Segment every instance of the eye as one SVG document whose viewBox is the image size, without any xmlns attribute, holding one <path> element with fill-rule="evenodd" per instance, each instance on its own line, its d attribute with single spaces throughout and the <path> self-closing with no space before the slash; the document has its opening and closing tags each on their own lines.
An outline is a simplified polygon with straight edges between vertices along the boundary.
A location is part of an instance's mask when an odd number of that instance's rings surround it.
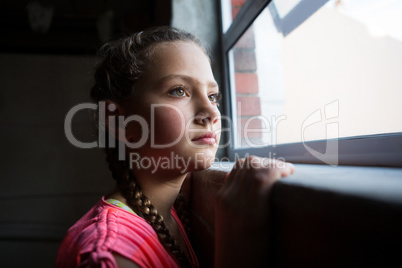
<svg viewBox="0 0 402 268">
<path fill-rule="evenodd" d="M 185 87 L 181 86 L 180 86 L 173 88 L 170 92 L 169 90 L 169 95 L 175 96 L 177 97 L 181 97 L 186 96 L 186 92 Z"/>
<path fill-rule="evenodd" d="M 222 96 L 223 95 L 219 92 L 220 93 L 215 93 L 208 96 L 208 97 L 211 102 L 217 103 L 221 100 Z"/>
</svg>

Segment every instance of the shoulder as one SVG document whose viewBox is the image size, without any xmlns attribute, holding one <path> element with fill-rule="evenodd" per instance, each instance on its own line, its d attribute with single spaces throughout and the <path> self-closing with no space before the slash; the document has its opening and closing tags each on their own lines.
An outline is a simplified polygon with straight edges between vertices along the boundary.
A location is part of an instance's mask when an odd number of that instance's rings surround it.
<svg viewBox="0 0 402 268">
<path fill-rule="evenodd" d="M 155 232 L 149 224 L 145 220 L 140 217 L 122 209 L 107 203 L 102 199 L 89 211 L 68 230 L 67 236 L 73 237 L 76 241 L 74 242 L 83 245 L 87 245 L 107 247 L 108 248 L 122 239 L 124 240 L 128 236 L 132 237 L 140 234 L 141 237 L 156 236 Z M 97 244 L 93 244 L 94 240 Z M 135 242 L 133 239 L 131 242 Z"/>
<path fill-rule="evenodd" d="M 75 259 L 75 265 L 89 263 L 109 263 L 108 267 L 116 267 L 116 262 L 114 256 L 116 254 L 137 263 L 141 266 L 146 266 L 160 258 L 169 258 L 168 254 L 160 243 L 156 233 L 146 221 L 140 217 L 122 209 L 107 203 L 102 200 L 96 205 L 75 224 L 69 230 L 59 250 L 59 254 L 57 259 Z"/>
<path fill-rule="evenodd" d="M 131 248 L 134 245 L 139 245 L 146 240 L 152 240 L 154 236 L 157 240 L 157 235 L 150 225 L 145 220 L 140 217 L 122 209 L 105 202 L 101 200 L 87 213 L 68 230 L 67 237 L 70 237 L 71 243 L 72 242 L 85 251 L 98 250 L 102 249 L 113 250 L 119 245 L 124 244 L 130 244 Z"/>
</svg>

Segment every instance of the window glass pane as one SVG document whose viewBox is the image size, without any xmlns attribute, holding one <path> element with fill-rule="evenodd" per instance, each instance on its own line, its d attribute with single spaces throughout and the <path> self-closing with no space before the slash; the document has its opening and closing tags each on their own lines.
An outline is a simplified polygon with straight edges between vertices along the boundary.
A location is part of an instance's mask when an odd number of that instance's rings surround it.
<svg viewBox="0 0 402 268">
<path fill-rule="evenodd" d="M 317 3 L 321 1 L 292 1 L 294 5 L 286 6 L 282 5 L 282 14 L 279 14 L 280 3 L 287 1 L 274 0 L 258 17 L 229 53 L 231 80 L 231 89 L 235 92 L 232 102 L 234 106 L 236 131 L 235 135 L 236 147 L 250 147 L 343 137 L 402 132 L 402 92 L 401 88 L 402 52 L 402 0 L 355 0 L 351 1 L 341 0 L 322 1 L 319 7 L 306 5 L 306 3 Z"/>
<path fill-rule="evenodd" d="M 221 9 L 222 15 L 222 25 L 223 29 L 221 30 L 225 33 L 227 31 L 240 10 L 246 1 L 247 0 L 221 0 L 221 4 L 222 10 Z"/>
</svg>

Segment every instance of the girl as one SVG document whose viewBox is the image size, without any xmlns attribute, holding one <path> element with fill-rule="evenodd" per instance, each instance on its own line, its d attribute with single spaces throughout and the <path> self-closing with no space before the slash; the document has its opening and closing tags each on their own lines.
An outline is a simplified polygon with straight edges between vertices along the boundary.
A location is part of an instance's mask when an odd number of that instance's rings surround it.
<svg viewBox="0 0 402 268">
<path fill-rule="evenodd" d="M 147 30 L 105 45 L 100 50 L 104 60 L 98 65 L 95 75 L 95 84 L 90 93 L 96 102 L 104 101 L 105 105 L 99 105 L 101 114 L 105 113 L 106 152 L 110 170 L 117 184 L 116 190 L 103 198 L 69 230 L 61 245 L 56 262 L 56 267 L 198 267 L 198 262 L 179 218 L 173 206 L 179 194 L 182 183 L 188 173 L 206 169 L 213 163 L 220 138 L 220 114 L 217 106 L 221 95 L 211 70 L 209 57 L 196 38 L 191 34 L 169 27 L 160 27 Z M 284 163 L 280 166 L 276 162 L 250 157 L 237 163 L 230 174 L 216 201 L 216 267 L 237 265 L 251 266 L 258 265 L 264 255 L 266 237 L 260 238 L 266 231 L 268 213 L 260 213 L 267 210 L 269 191 L 274 181 L 293 172 L 293 166 Z M 246 235 L 244 231 L 251 228 L 254 232 Z M 246 242 L 246 248 L 238 247 Z"/>
</svg>

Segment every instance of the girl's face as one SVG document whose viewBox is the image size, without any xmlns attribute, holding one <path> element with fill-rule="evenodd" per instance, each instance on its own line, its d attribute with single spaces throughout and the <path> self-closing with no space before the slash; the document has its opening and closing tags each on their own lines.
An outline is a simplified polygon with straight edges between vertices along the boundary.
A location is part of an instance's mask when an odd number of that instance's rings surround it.
<svg viewBox="0 0 402 268">
<path fill-rule="evenodd" d="M 129 159 L 132 163 L 133 168 L 145 168 L 140 165 L 147 164 L 147 158 L 154 163 L 150 168 L 154 169 L 156 164 L 159 170 L 175 172 L 193 171 L 207 168 L 213 163 L 220 138 L 221 121 L 217 103 L 219 99 L 219 90 L 211 69 L 209 59 L 197 45 L 190 42 L 171 42 L 157 45 L 153 53 L 152 60 L 142 78 L 135 86 L 135 96 L 129 104 L 128 113 L 138 115 L 144 118 L 148 124 L 150 132 L 146 144 L 129 152 L 133 154 Z M 128 137 L 134 142 L 139 141 L 144 133 L 138 124 L 132 124 L 127 127 Z"/>
</svg>

